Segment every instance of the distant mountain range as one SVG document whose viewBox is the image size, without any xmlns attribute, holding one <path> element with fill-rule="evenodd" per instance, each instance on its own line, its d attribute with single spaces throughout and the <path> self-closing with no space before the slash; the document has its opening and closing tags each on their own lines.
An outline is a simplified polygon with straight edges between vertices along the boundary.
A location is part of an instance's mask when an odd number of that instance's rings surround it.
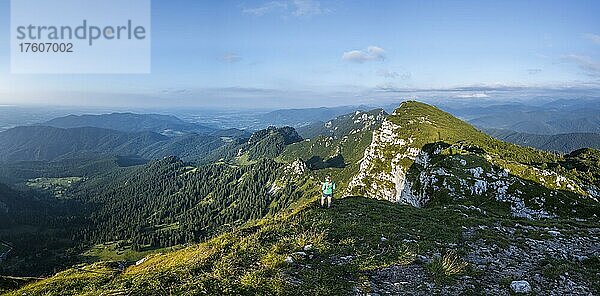
<svg viewBox="0 0 600 296">
<path fill-rule="evenodd" d="M 79 157 L 90 154 L 113 155 L 120 155 L 125 156 L 134 155 L 149 159 L 153 159 L 171 155 L 177 155 L 189 161 L 200 159 L 207 154 L 231 141 L 231 139 L 215 135 L 207 135 L 191 133 L 175 137 L 168 137 L 151 131 L 130 133 L 114 130 L 92 127 L 68 128 L 60 128 L 44 126 L 17 127 L 0 133 L 0 161 L 53 161 L 61 159 Z"/>
<path fill-rule="evenodd" d="M 97 154 L 140 157 L 146 159 L 154 159 L 175 154 L 186 161 L 240 156 L 232 148 L 249 139 L 253 133 L 237 129 L 222 129 L 185 121 L 170 115 L 121 113 L 94 115 L 70 115 L 53 119 L 35 126 L 17 127 L 0 133 L 0 161 L 51 161 Z M 488 132 L 496 138 L 517 144 L 549 151 L 568 152 L 584 147 L 599 148 L 600 139 L 600 105 L 593 100 L 558 100 L 537 106 L 515 103 L 458 108 L 450 106 L 441 106 L 451 113 L 464 119 Z M 373 130 L 388 115 L 382 108 L 365 112 L 365 106 L 342 106 L 331 108 L 311 108 L 278 110 L 266 113 L 253 115 L 254 119 L 252 126 L 256 128 L 267 125 L 296 127 L 300 138 L 311 139 L 321 136 L 337 138 L 368 129 Z"/>
<path fill-rule="evenodd" d="M 495 103 L 470 101 L 471 102 L 457 102 L 450 100 L 440 102 L 439 108 L 478 127 L 486 129 L 503 129 L 532 134 L 545 134 L 549 135 L 571 133 L 600 133 L 600 100 L 595 98 L 565 99 L 554 100 L 547 98 L 532 98 L 530 102 L 503 102 L 499 101 Z M 262 128 L 271 125 L 279 126 L 288 125 L 297 128 L 304 137 L 310 136 L 306 133 L 308 125 L 313 131 L 317 125 L 322 125 L 334 118 L 361 110 L 370 110 L 379 107 L 390 113 L 397 107 L 397 103 L 387 105 L 369 106 L 348 106 L 278 110 L 256 116 L 253 125 Z"/>
<path fill-rule="evenodd" d="M 596 133 L 573 133 L 550 135 L 545 135 L 524 133 L 507 130 L 495 129 L 485 129 L 485 132 L 494 137 L 500 140 L 523 146 L 527 146 L 548 151 L 554 151 L 558 152 L 569 153 L 575 150 L 583 148 L 589 148 L 600 149 L 600 134 Z"/>
<path fill-rule="evenodd" d="M 154 132 L 164 134 L 201 133 L 208 133 L 215 132 L 216 129 L 197 124 L 184 121 L 174 116 L 167 115 L 149 114 L 119 113 L 110 113 L 112 114 L 90 115 L 70 115 L 53 119 L 40 125 L 62 128 L 94 127 L 114 130 L 126 132 Z"/>
<path fill-rule="evenodd" d="M 221 147 L 232 142 L 242 141 L 250 137 L 251 133 L 236 129 L 218 129 L 184 121 L 174 116 L 152 114 L 113 113 L 97 115 L 72 115 L 56 118 L 39 125 L 15 127 L 0 133 L 0 161 L 10 162 L 19 161 L 54 161 L 62 159 L 113 155 L 118 156 L 134 156 L 146 159 L 155 159 L 172 155 L 176 155 L 186 161 L 197 161 Z"/>
<path fill-rule="evenodd" d="M 460 109 L 450 107 L 442 108 L 454 115 L 464 119 L 475 126 L 486 129 L 502 129 L 525 133 L 536 134 L 546 134 L 548 135 L 570 133 L 600 133 L 600 103 L 596 100 L 558 100 L 539 105 L 528 105 L 519 103 L 503 104 L 481 107 L 473 107 Z"/>
<path fill-rule="evenodd" d="M 262 125 L 269 126 L 285 126 L 300 127 L 309 125 L 318 122 L 326 121 L 339 116 L 353 112 L 357 110 L 367 110 L 371 108 L 365 106 L 341 106 L 337 107 L 306 108 L 298 109 L 287 109 L 277 110 L 260 115 L 257 119 Z"/>
<path fill-rule="evenodd" d="M 86 152 L 115 153 L 125 155 L 135 154 L 143 147 L 147 147 L 158 142 L 166 141 L 168 137 L 152 132 L 143 132 L 132 134 L 113 130 L 91 127 L 87 127 L 66 129 L 42 126 L 27 126 L 23 127 L 17 127 L 4 132 L 0 133 L 0 160 L 8 161 L 25 160 L 53 160 L 69 154 Z"/>
</svg>

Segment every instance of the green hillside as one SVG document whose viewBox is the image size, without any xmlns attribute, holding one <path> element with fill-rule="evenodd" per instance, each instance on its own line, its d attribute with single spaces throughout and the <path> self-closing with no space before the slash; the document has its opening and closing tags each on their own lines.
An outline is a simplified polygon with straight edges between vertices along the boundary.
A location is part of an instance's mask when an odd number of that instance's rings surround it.
<svg viewBox="0 0 600 296">
<path fill-rule="evenodd" d="M 512 215 L 526 217 L 548 217 L 561 214 L 569 215 L 571 211 L 576 215 L 590 216 L 597 212 L 597 181 L 580 182 L 588 173 L 576 170 L 566 170 L 561 164 L 566 160 L 562 156 L 500 141 L 485 134 L 466 123 L 432 106 L 416 102 L 405 102 L 382 123 L 382 127 L 374 132 L 373 141 L 365 153 L 360 172 L 353 178 L 348 192 L 352 194 L 407 203 L 417 206 L 424 206 L 430 202 L 463 202 L 469 205 L 492 199 L 509 208 Z"/>
<path fill-rule="evenodd" d="M 505 248 L 516 243 L 518 251 L 537 250 L 535 246 L 520 243 L 528 240 L 553 241 L 552 236 L 547 234 L 548 227 L 570 235 L 586 234 L 591 225 L 565 221 L 534 223 L 519 221 L 518 227 L 509 219 L 485 215 L 475 210 L 454 206 L 419 209 L 387 202 L 361 198 L 348 198 L 339 201 L 334 209 L 325 211 L 310 203 L 289 214 L 281 214 L 274 218 L 261 220 L 197 245 L 170 253 L 149 255 L 142 261 L 123 270 L 118 269 L 116 263 L 108 262 L 77 266 L 44 280 L 26 286 L 8 295 L 57 295 L 61 294 L 82 295 L 128 294 L 151 295 L 343 295 L 356 292 L 437 294 L 447 290 L 476 295 L 508 290 L 512 276 L 502 273 L 484 272 L 495 265 L 480 265 L 464 258 L 476 253 L 479 248 L 494 246 Z M 600 291 L 595 275 L 600 269 L 598 258 L 590 258 L 576 264 L 569 261 L 539 262 L 530 268 L 531 277 L 540 268 L 549 278 L 538 278 L 535 288 L 540 289 L 557 286 L 553 281 L 552 273 L 568 272 L 584 282 L 586 292 Z M 395 285 L 380 279 L 391 268 L 405 273 L 411 283 Z M 527 260 L 540 260 L 544 253 L 527 257 L 499 257 L 506 264 L 524 265 Z"/>
<path fill-rule="evenodd" d="M 380 108 L 366 112 L 358 111 L 337 117 L 326 123 L 317 123 L 298 130 L 310 139 L 287 146 L 278 159 L 284 162 L 290 162 L 301 159 L 314 174 L 316 178 L 322 180 L 327 175 L 334 176 L 341 193 L 347 186 L 351 178 L 357 173 L 365 150 L 371 142 L 373 131 L 378 128 L 387 114 Z"/>
<path fill-rule="evenodd" d="M 7 295 L 367 295 L 439 295 L 510 295 L 512 281 L 527 280 L 534 294 L 555 291 L 558 295 L 577 290 L 580 295 L 600 294 L 597 275 L 600 271 L 600 260 L 597 247 L 600 243 L 600 152 L 592 149 L 579 150 L 567 155 L 554 154 L 499 141 L 435 107 L 416 102 L 404 102 L 393 114 L 360 128 L 352 127 L 349 134 L 332 137 L 320 136 L 305 141 L 291 128 L 272 128 L 256 133 L 247 141 L 230 143 L 214 152 L 216 162 L 195 166 L 171 156 L 142 166 L 120 167 L 104 175 L 98 175 L 65 185 L 65 179 L 42 179 L 30 181 L 29 185 L 48 190 L 46 186 L 60 186 L 61 199 L 78 201 L 87 206 L 72 233 L 88 249 L 84 254 L 96 256 L 48 278 L 25 285 Z M 330 174 L 340 186 L 332 209 L 318 209 L 320 180 Z"/>
<path fill-rule="evenodd" d="M 144 164 L 149 161 L 137 157 L 127 156 L 105 156 L 93 154 L 78 157 L 68 158 L 50 162 L 36 161 L 28 161 L 4 163 L 0 166 L 0 179 L 3 183 L 12 184 L 19 184 L 26 183 L 28 180 L 38 178 L 59 178 L 76 176 L 83 177 L 92 177 L 100 174 L 104 174 L 120 168 Z"/>
<path fill-rule="evenodd" d="M 220 236 L 205 243 L 171 253 L 148 256 L 144 262 L 120 272 L 107 262 L 65 271 L 50 279 L 36 283 L 16 293 L 59 293 L 99 295 L 103 292 L 130 292 L 148 295 L 179 294 L 225 294 L 229 295 L 250 294 L 268 295 L 272 294 L 295 295 L 308 293 L 319 295 L 340 294 L 351 290 L 352 281 L 358 280 L 357 275 L 389 264 L 408 264 L 414 261 L 417 250 L 425 251 L 435 245 L 435 239 L 448 243 L 458 243 L 457 222 L 446 226 L 444 222 L 462 218 L 449 210 L 429 221 L 427 210 L 416 210 L 406 207 L 359 198 L 341 200 L 335 211 L 316 210 L 313 204 L 308 204 L 291 214 L 283 214 L 271 219 L 267 219 Z M 416 220 L 428 223 L 417 223 L 415 229 L 401 235 L 390 235 L 389 240 L 382 242 L 381 233 L 390 234 L 412 226 Z M 428 237 L 418 243 L 401 243 L 404 238 Z M 369 219 L 369 225 L 360 222 L 364 219 Z M 434 223 L 441 227 L 427 227 Z M 354 258 L 350 259 L 340 258 L 347 255 Z M 393 218 L 399 216 L 404 218 L 399 221 Z"/>
<path fill-rule="evenodd" d="M 280 180 L 283 166 L 272 161 L 262 160 L 249 166 L 237 167 L 221 164 L 196 167 L 188 166 L 177 158 L 172 157 L 151 163 L 146 166 L 129 169 L 117 175 L 113 173 L 98 179 L 80 183 L 69 195 L 86 203 L 95 205 L 86 216 L 86 224 L 78 231 L 80 238 L 96 243 L 124 240 L 129 241 L 135 250 L 163 247 L 198 242 L 222 231 L 252 220 L 258 219 L 284 208 L 298 198 L 298 194 L 288 191 L 275 189 L 291 182 L 286 180 Z"/>
<path fill-rule="evenodd" d="M 211 153 L 202 161 L 203 163 L 218 162 L 224 162 L 243 165 L 251 164 L 258 160 L 266 158 L 272 159 L 275 158 L 289 145 L 302 141 L 302 137 L 292 127 L 269 127 L 269 128 L 255 132 L 244 142 L 235 141 L 217 149 Z"/>
<path fill-rule="evenodd" d="M 302 191 L 292 192 L 299 186 L 283 186 L 294 182 L 280 178 L 285 166 L 268 159 L 266 152 L 277 153 L 287 144 L 300 139 L 291 127 L 257 132 L 253 138 L 241 146 L 259 155 L 261 151 L 265 151 L 264 157 L 258 157 L 249 165 L 240 167 L 221 163 L 197 166 L 193 163 L 187 163 L 177 157 L 167 157 L 147 164 L 131 162 L 129 158 L 92 155 L 87 158 L 66 159 L 56 162 L 20 162 L 8 163 L 0 168 L 0 180 L 6 180 L 15 187 L 27 191 L 20 194 L 24 199 L 14 204 L 31 207 L 19 216 L 13 204 L 0 203 L 3 209 L 15 214 L 9 217 L 20 219 L 18 223 L 3 223 L 7 230 L 0 233 L 0 239 L 15 242 L 18 248 L 9 259 L 0 266 L 0 274 L 36 276 L 43 275 L 69 264 L 105 258 L 122 258 L 135 259 L 147 253 L 191 243 L 197 243 L 253 219 L 258 219 L 288 206 L 296 200 Z M 42 216 L 26 200 L 33 199 L 32 195 L 43 197 L 48 211 Z M 32 259 L 42 254 L 36 247 L 46 247 L 44 262 L 38 268 L 32 268 L 36 261 Z M 35 235 L 39 240 L 37 244 L 30 244 Z M 192 144 L 202 150 L 204 143 Z M 69 260 L 64 260 L 64 254 L 71 254 Z M 182 136 L 175 139 L 182 140 L 189 136 Z"/>
</svg>

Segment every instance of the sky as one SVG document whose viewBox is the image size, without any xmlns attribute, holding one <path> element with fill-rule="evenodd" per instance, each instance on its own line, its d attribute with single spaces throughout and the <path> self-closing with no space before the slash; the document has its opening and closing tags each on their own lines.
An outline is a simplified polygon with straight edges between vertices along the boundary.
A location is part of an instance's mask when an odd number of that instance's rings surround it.
<svg viewBox="0 0 600 296">
<path fill-rule="evenodd" d="M 342 1 L 295 0 L 237 1 L 152 0 L 152 69 L 150 74 L 124 74 L 112 75 L 92 74 L 76 75 L 10 74 L 10 0 L 0 0 L 0 105 L 151 106 L 253 108 L 327 106 L 368 103 L 377 100 L 389 100 L 417 91 L 438 90 L 460 90 L 458 97 L 478 99 L 490 96 L 485 90 L 507 88 L 558 88 L 599 89 L 600 83 L 600 1 Z"/>
</svg>

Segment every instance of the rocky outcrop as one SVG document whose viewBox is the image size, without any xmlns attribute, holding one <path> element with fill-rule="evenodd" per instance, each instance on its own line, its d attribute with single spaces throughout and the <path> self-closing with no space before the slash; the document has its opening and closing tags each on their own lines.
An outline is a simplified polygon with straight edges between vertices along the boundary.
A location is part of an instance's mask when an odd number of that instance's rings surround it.
<svg viewBox="0 0 600 296">
<path fill-rule="evenodd" d="M 593 184 L 586 184 L 569 174 L 528 163 L 538 155 L 534 152 L 521 150 L 492 139 L 469 125 L 433 107 L 413 102 L 405 102 L 394 113 L 387 117 L 373 133 L 371 142 L 359 163 L 359 169 L 349 182 L 346 194 L 362 196 L 420 207 L 437 198 L 446 200 L 450 198 L 457 201 L 473 198 L 488 198 L 493 201 L 509 204 L 510 214 L 514 217 L 533 219 L 557 217 L 559 212 L 569 215 L 577 215 L 581 212 L 589 212 L 582 205 L 591 201 L 598 203 L 598 190 Z M 527 154 L 531 159 L 524 161 L 517 157 L 505 159 L 500 152 L 498 146 L 514 155 Z M 573 207 L 569 212 L 565 212 L 565 206 Z M 493 152 L 488 154 L 487 149 Z"/>
<path fill-rule="evenodd" d="M 520 280 L 518 281 L 512 281 L 510 286 L 513 292 L 518 293 L 530 293 L 531 291 L 531 287 L 528 281 Z"/>
<path fill-rule="evenodd" d="M 417 207 L 423 206 L 427 201 L 427 196 L 422 194 L 414 194 L 411 182 L 407 177 L 408 170 L 411 164 L 415 162 L 426 164 L 429 156 L 418 148 L 411 146 L 413 139 L 411 138 L 404 139 L 397 136 L 397 131 L 403 127 L 396 124 L 391 121 L 386 119 L 382 123 L 380 128 L 374 131 L 371 145 L 367 148 L 361 161 L 359 173 L 351 180 L 348 190 L 348 194 L 360 194 L 378 199 L 386 200 L 410 204 Z"/>
<path fill-rule="evenodd" d="M 285 167 L 285 171 L 290 174 L 299 175 L 303 175 L 308 169 L 308 168 L 305 162 L 300 159 L 297 159 L 297 160 L 291 163 Z"/>
</svg>

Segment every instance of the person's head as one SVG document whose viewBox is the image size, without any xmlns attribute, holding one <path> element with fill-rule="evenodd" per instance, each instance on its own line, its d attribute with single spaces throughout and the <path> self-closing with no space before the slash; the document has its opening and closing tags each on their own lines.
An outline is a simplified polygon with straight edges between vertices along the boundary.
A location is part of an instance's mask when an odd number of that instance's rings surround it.
<svg viewBox="0 0 600 296">
<path fill-rule="evenodd" d="M 326 176 L 325 180 L 328 182 L 331 182 L 331 177 L 330 176 Z"/>
</svg>

